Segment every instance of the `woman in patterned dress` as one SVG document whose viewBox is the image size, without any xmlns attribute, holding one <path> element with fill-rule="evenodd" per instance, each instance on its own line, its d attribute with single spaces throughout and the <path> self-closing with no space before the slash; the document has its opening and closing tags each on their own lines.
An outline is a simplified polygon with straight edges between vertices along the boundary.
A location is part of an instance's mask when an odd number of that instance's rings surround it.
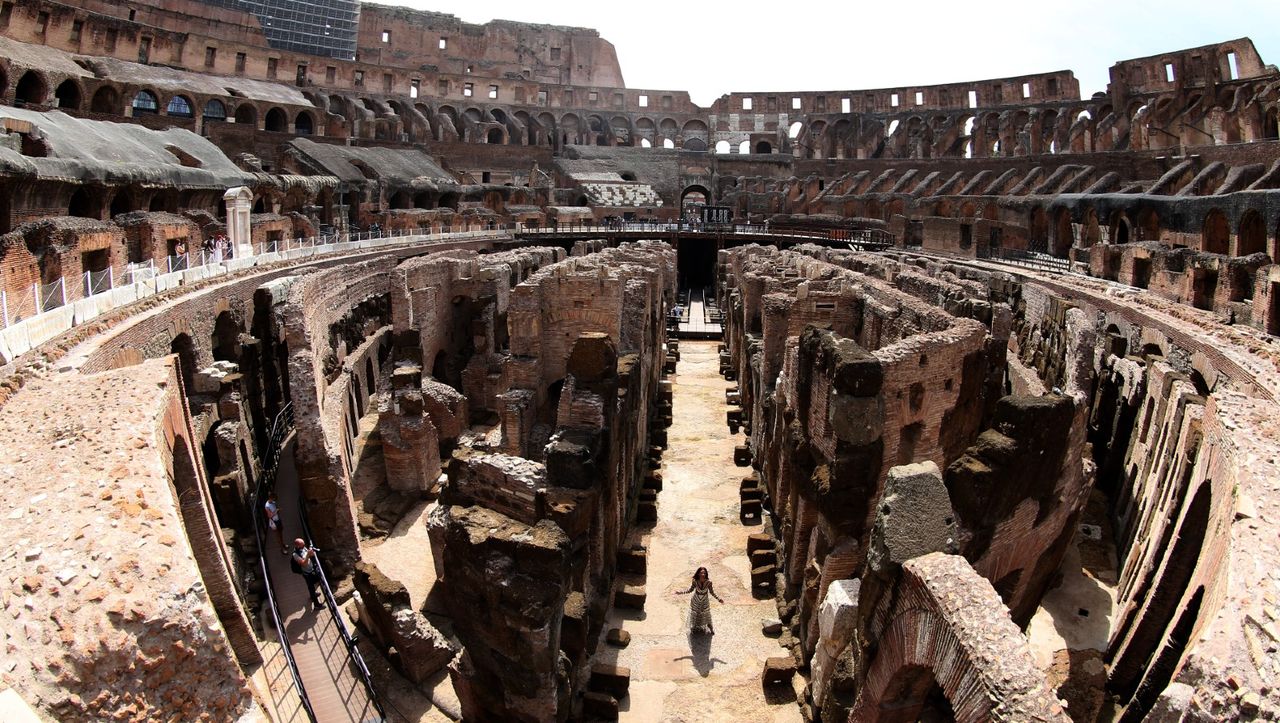
<svg viewBox="0 0 1280 723">
<path fill-rule="evenodd" d="M 711 636 L 715 633 L 712 621 L 709 598 L 713 597 L 723 605 L 723 601 L 715 592 L 706 567 L 699 567 L 693 576 L 690 588 L 684 591 L 677 591 L 677 594 L 692 594 L 689 611 L 689 626 L 691 630 L 698 629 L 705 629 Z"/>
</svg>

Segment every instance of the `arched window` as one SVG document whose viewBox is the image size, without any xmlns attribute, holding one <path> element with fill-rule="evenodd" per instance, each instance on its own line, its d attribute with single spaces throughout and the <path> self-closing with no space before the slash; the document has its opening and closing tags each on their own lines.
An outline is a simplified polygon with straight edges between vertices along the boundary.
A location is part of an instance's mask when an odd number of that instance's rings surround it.
<svg viewBox="0 0 1280 723">
<path fill-rule="evenodd" d="M 150 91 L 146 90 L 141 90 L 134 98 L 132 104 L 133 114 L 135 115 L 146 113 L 154 114 L 158 112 L 158 101 L 156 95 Z"/>
<path fill-rule="evenodd" d="M 227 116 L 225 105 L 220 101 L 216 99 L 210 99 L 204 108 L 203 115 L 203 121 L 208 122 L 212 121 L 219 122 L 225 121 Z"/>
<path fill-rule="evenodd" d="M 252 126 L 256 126 L 256 110 L 254 106 L 248 103 L 243 103 L 236 108 L 234 116 L 235 123 L 248 125 Z"/>
<path fill-rule="evenodd" d="M 191 104 L 184 96 L 178 95 L 172 98 L 169 102 L 166 109 L 166 113 L 171 116 L 190 118 L 194 115 Z"/>
</svg>

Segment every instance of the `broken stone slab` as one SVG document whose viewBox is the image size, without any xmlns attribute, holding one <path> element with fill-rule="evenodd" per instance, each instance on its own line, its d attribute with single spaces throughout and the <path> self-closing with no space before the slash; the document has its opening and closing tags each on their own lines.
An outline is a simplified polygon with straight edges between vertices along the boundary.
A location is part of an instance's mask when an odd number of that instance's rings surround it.
<svg viewBox="0 0 1280 723">
<path fill-rule="evenodd" d="M 612 628 L 607 632 L 606 639 L 607 643 L 616 647 L 623 648 L 628 647 L 631 637 L 628 631 L 617 628 Z"/>
<path fill-rule="evenodd" d="M 782 633 L 784 628 L 783 623 L 779 620 L 766 618 L 761 621 L 762 633 L 769 637 L 779 637 Z"/>
<path fill-rule="evenodd" d="M 777 560 L 776 552 L 771 549 L 767 550 L 758 550 L 751 553 L 749 557 L 753 568 L 760 567 L 767 565 L 776 564 Z"/>
<path fill-rule="evenodd" d="M 762 686 L 767 689 L 771 687 L 790 683 L 797 671 L 797 666 L 794 658 L 787 656 L 767 657 L 762 674 Z"/>
<path fill-rule="evenodd" d="M 759 500 L 743 500 L 741 504 L 740 516 L 744 519 L 750 518 L 759 521 L 762 514 L 762 502 Z"/>
<path fill-rule="evenodd" d="M 614 597 L 614 603 L 615 607 L 625 609 L 643 610 L 646 600 L 646 594 L 644 586 L 628 585 L 622 585 L 616 591 Z"/>
<path fill-rule="evenodd" d="M 751 572 L 751 580 L 753 587 L 771 587 L 775 584 L 776 565 L 764 565 L 764 566 L 753 568 Z"/>
<path fill-rule="evenodd" d="M 842 579 L 831 582 L 818 610 L 819 634 L 821 638 L 833 641 L 840 647 L 851 639 L 856 621 L 861 583 L 859 579 Z"/>
<path fill-rule="evenodd" d="M 939 469 L 933 461 L 893 467 L 888 473 L 868 552 L 868 563 L 873 570 L 884 571 L 901 565 L 911 559 L 934 552 L 947 552 L 955 545 L 954 516 L 948 492 Z"/>
<path fill-rule="evenodd" d="M 618 699 L 625 698 L 628 694 L 631 671 L 625 667 L 603 664 L 597 664 L 592 667 L 588 685 L 589 690 L 597 692 L 607 693 Z"/>
<path fill-rule="evenodd" d="M 736 445 L 734 451 L 734 462 L 736 466 L 743 467 L 750 466 L 752 459 L 750 448 L 746 445 Z"/>
</svg>

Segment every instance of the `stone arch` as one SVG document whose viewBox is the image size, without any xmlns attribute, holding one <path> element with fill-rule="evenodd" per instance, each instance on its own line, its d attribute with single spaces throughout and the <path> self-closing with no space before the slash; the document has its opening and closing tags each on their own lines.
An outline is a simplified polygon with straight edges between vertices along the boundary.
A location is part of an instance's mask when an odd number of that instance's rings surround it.
<svg viewBox="0 0 1280 723">
<path fill-rule="evenodd" d="M 98 113 L 118 115 L 121 110 L 120 94 L 113 86 L 103 85 L 96 90 L 90 102 L 90 111 Z"/>
<path fill-rule="evenodd" d="M 581 122 L 577 115 L 572 113 L 567 113 L 561 117 L 558 125 L 561 135 L 560 140 L 562 145 L 576 145 L 581 143 L 580 132 L 581 134 Z"/>
<path fill-rule="evenodd" d="M 185 96 L 180 94 L 172 96 L 166 106 L 166 115 L 175 117 L 190 118 L 194 117 L 194 106 L 191 100 Z"/>
<path fill-rule="evenodd" d="M 250 103 L 242 103 L 235 109 L 234 118 L 235 123 L 256 127 L 257 119 L 257 108 Z"/>
<path fill-rule="evenodd" d="M 219 122 L 224 122 L 227 118 L 227 112 L 226 107 L 221 100 L 215 99 L 210 99 L 205 105 L 202 114 L 202 123 Z"/>
<path fill-rule="evenodd" d="M 1263 138 L 1269 140 L 1275 140 L 1280 139 L 1280 109 L 1273 107 L 1266 111 L 1263 124 Z"/>
<path fill-rule="evenodd" d="M 1237 232 L 1237 256 L 1245 256 L 1256 253 L 1266 253 L 1266 234 L 1265 221 L 1259 212 L 1253 209 L 1249 209 L 1241 216 Z"/>
<path fill-rule="evenodd" d="M 1228 254 L 1230 241 L 1230 227 L 1227 217 L 1220 209 L 1214 208 L 1207 213 L 1202 223 L 1202 251 L 1219 254 Z"/>
<path fill-rule="evenodd" d="M 1138 241 L 1158 241 L 1161 236 L 1161 226 L 1158 212 L 1152 206 L 1145 206 L 1139 210 L 1136 219 L 1136 232 Z"/>
<path fill-rule="evenodd" d="M 1117 210 L 1112 213 L 1109 225 L 1110 229 L 1110 239 L 1112 244 L 1125 244 L 1130 242 L 1130 223 L 1128 218 L 1123 211 Z"/>
<path fill-rule="evenodd" d="M 1052 254 L 1059 258 L 1068 258 L 1071 248 L 1074 244 L 1073 230 L 1070 211 L 1065 207 L 1060 207 L 1055 212 L 1052 239 Z"/>
<path fill-rule="evenodd" d="M 773 152 L 772 144 L 769 142 L 764 140 L 756 141 L 754 152 L 757 154 L 772 154 Z"/>
<path fill-rule="evenodd" d="M 1025 638 L 1013 622 L 995 590 L 960 556 L 932 553 L 905 562 L 892 607 L 872 635 L 881 642 L 867 668 L 865 681 L 849 716 L 850 723 L 914 721 L 933 699 L 929 695 L 937 684 L 956 721 L 973 721 L 994 719 L 1011 720 L 1060 720 L 1063 716 L 1034 661 Z"/>
<path fill-rule="evenodd" d="M 304 110 L 299 112 L 295 119 L 295 134 L 300 135 L 310 135 L 314 133 L 315 126 L 315 122 L 310 112 Z"/>
<path fill-rule="evenodd" d="M 48 94 L 48 83 L 43 74 L 34 70 L 29 70 L 21 76 L 15 88 L 14 102 L 16 106 L 31 105 L 40 105 L 44 104 Z"/>
<path fill-rule="evenodd" d="M 1092 207 L 1087 207 L 1084 212 L 1082 218 L 1082 223 L 1083 227 L 1080 245 L 1083 248 L 1089 248 L 1100 241 L 1101 236 L 1097 211 Z"/>
<path fill-rule="evenodd" d="M 62 109 L 79 110 L 82 102 L 83 94 L 79 84 L 75 80 L 67 79 L 57 86 L 54 96 L 57 101 L 57 106 Z"/>
<path fill-rule="evenodd" d="M 499 145 L 504 144 L 505 134 L 501 128 L 493 127 L 488 130 L 486 134 L 486 144 Z"/>
<path fill-rule="evenodd" d="M 710 204 L 712 200 L 711 192 L 704 186 L 700 184 L 693 184 L 682 190 L 680 198 L 680 207 L 683 213 L 686 206 L 698 203 L 698 200 L 686 200 L 701 198 L 701 202 L 705 204 Z"/>
<path fill-rule="evenodd" d="M 686 122 L 681 129 L 681 134 L 683 138 L 682 146 L 689 150 L 706 150 L 709 143 L 709 133 L 707 125 L 699 119 L 693 119 Z"/>
<path fill-rule="evenodd" d="M 82 186 L 76 187 L 69 198 L 67 215 L 76 217 L 97 218 L 96 205 L 88 189 Z"/>
<path fill-rule="evenodd" d="M 131 102 L 132 115 L 137 116 L 143 114 L 157 114 L 159 110 L 159 102 L 156 94 L 152 91 L 145 89 L 140 89 Z"/>
<path fill-rule="evenodd" d="M 194 393 L 194 376 L 197 364 L 197 353 L 195 344 L 190 335 L 184 331 L 173 337 L 170 346 L 170 353 L 177 356 L 177 364 L 180 378 L 183 383 L 186 394 Z"/>
<path fill-rule="evenodd" d="M 288 131 L 288 117 L 284 110 L 278 107 L 272 107 L 267 112 L 264 119 L 264 131 L 283 133 Z"/>
</svg>

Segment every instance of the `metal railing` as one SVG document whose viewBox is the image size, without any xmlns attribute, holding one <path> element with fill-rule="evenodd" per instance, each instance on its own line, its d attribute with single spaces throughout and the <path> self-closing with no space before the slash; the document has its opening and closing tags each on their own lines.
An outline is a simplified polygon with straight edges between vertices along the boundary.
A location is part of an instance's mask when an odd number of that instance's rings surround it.
<svg viewBox="0 0 1280 723">
<path fill-rule="evenodd" d="M 885 248 L 893 245 L 894 237 L 887 231 L 876 229 L 773 227 L 767 224 L 705 224 L 685 221 L 671 222 L 627 222 L 611 224 L 593 222 L 574 222 L 545 226 L 520 228 L 516 233 L 523 237 L 544 235 L 549 236 L 572 234 L 597 234 L 604 236 L 622 233 L 652 233 L 656 234 L 679 233 L 699 233 L 729 236 L 766 236 L 826 243 L 847 243 L 872 248 Z"/>
<path fill-rule="evenodd" d="M 358 649 L 355 636 L 351 635 L 342 617 L 319 555 L 314 545 L 308 518 L 304 497 L 299 495 L 298 504 L 303 536 L 308 547 L 312 549 L 320 579 L 320 585 L 325 601 L 325 606 L 331 617 L 347 652 L 348 661 L 356 671 L 364 686 L 370 702 L 382 721 L 387 719 L 382 703 L 375 690 L 369 670 Z M 406 720 L 410 719 L 402 715 Z"/>
<path fill-rule="evenodd" d="M 995 261 L 1024 267 L 1061 273 L 1069 273 L 1071 269 L 1070 261 L 1045 252 L 997 247 L 983 246 L 977 250 L 976 258 Z"/>
<path fill-rule="evenodd" d="M 293 425 L 292 403 L 287 403 L 277 415 L 272 425 L 269 443 L 262 457 L 262 464 L 252 504 L 255 533 L 260 563 L 260 573 L 263 578 L 269 610 L 295 688 L 309 720 L 315 723 L 317 719 L 304 685 L 278 610 L 272 578 L 268 568 L 266 535 L 262 522 L 263 502 L 274 487 L 282 443 Z"/>
</svg>

